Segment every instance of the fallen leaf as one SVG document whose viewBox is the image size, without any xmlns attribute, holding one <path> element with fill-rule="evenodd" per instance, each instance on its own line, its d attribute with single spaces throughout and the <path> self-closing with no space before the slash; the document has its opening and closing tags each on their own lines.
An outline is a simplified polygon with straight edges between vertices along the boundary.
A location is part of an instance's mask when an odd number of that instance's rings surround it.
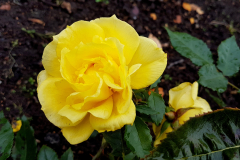
<svg viewBox="0 0 240 160">
<path fill-rule="evenodd" d="M 184 2 L 183 1 L 182 7 L 186 10 L 191 11 L 192 10 L 191 5 L 191 4 Z"/>
<path fill-rule="evenodd" d="M 191 5 L 192 10 L 196 11 L 197 13 L 201 15 L 204 14 L 204 10 L 203 12 L 200 7 L 198 5 L 192 4 Z"/>
<path fill-rule="evenodd" d="M 191 4 L 184 2 L 183 2 L 182 6 L 185 10 L 190 11 L 195 11 L 199 14 L 201 15 L 205 13 L 204 12 L 199 6 L 195 4 Z"/>
<path fill-rule="evenodd" d="M 37 143 L 41 143 L 41 141 L 37 139 L 36 140 Z"/>
<path fill-rule="evenodd" d="M 151 39 L 157 44 L 158 48 L 162 48 L 162 46 L 159 40 L 158 41 L 158 37 L 157 39 L 153 34 L 150 33 L 148 37 L 150 39 Z"/>
<path fill-rule="evenodd" d="M 163 88 L 159 87 L 158 88 L 158 93 L 162 95 L 162 98 L 164 96 L 164 92 Z M 153 91 L 154 93 L 155 89 L 156 88 L 153 88 L 149 90 L 148 93 L 150 95 L 151 95 L 151 91 Z"/>
<path fill-rule="evenodd" d="M 8 4 L 5 4 L 0 7 L 0 10 L 4 10 L 9 11 L 11 8 L 10 4 L 6 3 Z"/>
<path fill-rule="evenodd" d="M 162 95 L 162 98 L 164 96 L 164 92 L 163 88 L 159 87 L 158 88 L 158 93 Z"/>
<path fill-rule="evenodd" d="M 177 15 L 176 17 L 177 18 L 172 21 L 175 23 L 180 24 L 182 21 L 181 15 Z"/>
<path fill-rule="evenodd" d="M 32 22 L 40 24 L 44 26 L 45 26 L 45 24 L 42 20 L 34 18 L 29 18 L 28 20 Z"/>
<path fill-rule="evenodd" d="M 194 20 L 195 21 L 193 17 L 192 17 L 189 19 L 191 24 L 194 24 Z"/>
<path fill-rule="evenodd" d="M 63 1 L 61 5 L 62 8 L 65 9 L 70 13 L 72 13 L 71 6 L 71 4 L 69 2 Z"/>
<path fill-rule="evenodd" d="M 180 67 L 177 69 L 182 70 L 186 69 L 186 66 L 184 66 Z"/>
<path fill-rule="evenodd" d="M 151 13 L 150 16 L 153 20 L 157 20 L 157 15 L 155 13 Z"/>
<path fill-rule="evenodd" d="M 234 90 L 229 93 L 233 94 L 238 94 L 238 90 Z"/>
<path fill-rule="evenodd" d="M 163 42 L 162 47 L 169 47 L 169 43 L 167 42 L 165 43 L 164 44 Z"/>
<path fill-rule="evenodd" d="M 153 88 L 148 91 L 148 95 L 151 95 L 151 91 L 153 91 L 154 93 L 155 89 L 156 88 Z"/>
</svg>

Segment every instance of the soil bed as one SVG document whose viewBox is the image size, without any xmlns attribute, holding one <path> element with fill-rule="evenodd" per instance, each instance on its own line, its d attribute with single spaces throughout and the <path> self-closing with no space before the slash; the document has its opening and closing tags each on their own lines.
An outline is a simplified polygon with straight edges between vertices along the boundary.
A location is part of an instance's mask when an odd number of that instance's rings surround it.
<svg viewBox="0 0 240 160">
<path fill-rule="evenodd" d="M 233 0 L 224 0 L 220 1 L 212 0 L 199 1 L 189 0 L 183 2 L 194 3 L 201 7 L 205 14 L 201 15 L 194 11 L 188 12 L 182 8 L 182 1 L 172 0 L 109 0 L 109 4 L 97 3 L 93 0 L 69 0 L 72 7 L 71 13 L 57 5 L 55 0 L 22 0 L 8 1 L 0 0 L 0 6 L 7 3 L 11 6 L 11 10 L 0 10 L 0 110 L 3 110 L 5 115 L 10 121 L 19 117 L 23 114 L 32 118 L 31 124 L 35 131 L 35 137 L 38 141 L 38 148 L 45 144 L 55 150 L 60 155 L 70 147 L 74 152 L 75 159 L 91 159 L 91 156 L 96 154 L 101 144 L 102 135 L 98 134 L 96 138 L 91 138 L 87 141 L 80 144 L 71 146 L 62 135 L 59 128 L 56 127 L 48 121 L 42 111 L 37 98 L 36 88 L 37 86 L 36 77 L 39 72 L 44 69 L 41 62 L 41 59 L 44 48 L 51 40 L 51 36 L 58 33 L 67 26 L 78 20 L 90 20 L 101 17 L 108 17 L 114 14 L 120 19 L 125 21 L 132 25 L 140 35 L 147 36 L 151 33 L 158 38 L 159 38 L 163 46 L 163 50 L 168 54 L 168 66 L 163 75 L 167 75 L 171 78 L 163 78 L 159 86 L 163 88 L 165 93 L 164 98 L 167 103 L 168 99 L 168 90 L 185 81 L 193 82 L 199 79 L 197 72 L 199 68 L 192 64 L 190 60 L 183 57 L 173 49 L 170 43 L 168 35 L 163 27 L 166 26 L 175 31 L 186 32 L 204 41 L 212 51 L 215 62 L 217 59 L 217 46 L 224 40 L 232 36 L 227 26 L 231 24 L 236 29 L 240 28 L 240 2 Z M 227 91 L 220 95 L 228 107 L 239 107 L 240 102 L 239 95 L 234 93 L 234 89 L 229 85 Z M 200 86 L 199 91 L 199 96 L 207 100 L 213 109 L 221 108 L 211 98 L 206 92 L 204 88 Z M 240 88 L 240 75 L 239 73 L 228 80 Z M 40 19 L 44 24 L 35 23 L 30 20 L 30 18 Z M 181 23 L 174 23 L 177 15 L 181 16 Z M 239 32 L 234 32 L 238 43 L 240 45 Z M 12 42 L 18 40 L 18 46 L 12 49 Z M 100 159 L 107 159 L 107 153 L 111 148 L 105 149 L 105 155 Z M 195 23 L 191 24 L 189 20 L 191 17 L 195 19 Z M 226 25 L 216 24 L 210 24 L 214 21 L 223 23 Z M 151 13 L 157 16 L 155 21 L 151 17 Z M 10 50 L 15 62 L 15 64 L 9 55 Z M 211 94 L 217 96 L 217 93 L 210 90 Z M 176 61 L 181 63 L 173 65 Z M 30 30 L 35 30 L 30 33 Z M 24 29 L 29 31 L 27 33 Z"/>
</svg>

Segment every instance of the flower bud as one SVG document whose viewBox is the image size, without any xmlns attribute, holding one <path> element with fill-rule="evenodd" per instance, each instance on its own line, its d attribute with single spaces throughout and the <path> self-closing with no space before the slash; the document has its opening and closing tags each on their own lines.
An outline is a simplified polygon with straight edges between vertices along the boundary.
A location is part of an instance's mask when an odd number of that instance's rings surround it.
<svg viewBox="0 0 240 160">
<path fill-rule="evenodd" d="M 165 113 L 165 116 L 167 120 L 171 122 L 172 121 L 176 118 L 175 113 L 176 112 L 167 112 L 169 113 Z"/>
</svg>

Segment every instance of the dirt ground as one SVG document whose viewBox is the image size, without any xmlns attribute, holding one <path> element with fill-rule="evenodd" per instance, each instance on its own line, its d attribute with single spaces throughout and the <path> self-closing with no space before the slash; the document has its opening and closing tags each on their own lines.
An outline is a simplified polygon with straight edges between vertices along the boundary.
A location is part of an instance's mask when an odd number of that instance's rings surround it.
<svg viewBox="0 0 240 160">
<path fill-rule="evenodd" d="M 36 81 L 36 77 L 39 72 L 44 69 L 41 62 L 41 59 L 44 48 L 52 39 L 51 36 L 57 34 L 67 26 L 78 20 L 90 20 L 101 17 L 108 17 L 114 14 L 120 19 L 125 21 L 132 25 L 140 35 L 147 36 L 151 33 L 160 40 L 164 50 L 168 55 L 168 64 L 159 87 L 162 87 L 165 93 L 164 98 L 167 103 L 168 99 L 168 90 L 185 81 L 193 82 L 199 79 L 197 72 L 199 68 L 192 64 L 191 61 L 183 57 L 172 48 L 167 33 L 163 27 L 167 27 L 175 31 L 186 32 L 204 41 L 212 51 L 214 59 L 217 60 L 217 48 L 221 41 L 235 34 L 238 44 L 240 44 L 240 1 L 236 0 L 152 0 L 109 0 L 109 4 L 101 3 L 96 3 L 95 0 L 67 0 L 71 6 L 71 11 L 57 5 L 56 0 L 0 0 L 0 7 L 7 4 L 8 8 L 0 9 L 0 110 L 3 110 L 6 117 L 10 120 L 15 119 L 23 114 L 32 118 L 31 124 L 34 129 L 39 148 L 44 144 L 54 149 L 60 155 L 70 147 L 74 152 L 75 159 L 91 159 L 91 155 L 95 155 L 100 147 L 102 134 L 98 134 L 96 138 L 91 138 L 87 141 L 80 144 L 71 146 L 62 135 L 59 128 L 56 127 L 47 120 L 41 109 L 37 96 L 36 89 L 37 85 Z M 236 94 L 235 89 L 228 85 L 227 91 L 220 95 L 223 101 L 230 107 L 239 107 L 240 101 L 239 94 Z M 193 3 L 199 6 L 205 12 L 202 15 L 195 11 L 190 12 L 182 8 L 182 2 Z M 204 88 L 200 86 L 199 91 L 199 96 L 207 100 L 213 109 L 220 108 L 217 103 L 213 101 Z M 229 79 L 230 82 L 240 87 L 240 75 L 239 73 Z M 13 48 L 13 42 L 17 40 L 19 44 Z M 216 92 L 209 90 L 213 96 L 218 96 Z M 190 24 L 190 18 L 194 18 L 194 23 Z M 106 159 L 106 155 L 100 159 Z M 236 32 L 231 33 L 234 28 Z"/>
</svg>

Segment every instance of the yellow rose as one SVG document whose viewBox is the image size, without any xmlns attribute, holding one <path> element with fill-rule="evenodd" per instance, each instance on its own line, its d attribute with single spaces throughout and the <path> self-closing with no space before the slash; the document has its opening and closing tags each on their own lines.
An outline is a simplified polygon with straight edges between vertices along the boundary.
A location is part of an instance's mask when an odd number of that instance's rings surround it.
<svg viewBox="0 0 240 160">
<path fill-rule="evenodd" d="M 176 111 L 182 108 L 187 108 L 194 107 L 194 109 L 190 109 L 182 115 L 177 119 L 180 125 L 185 124 L 183 123 L 190 119 L 190 117 L 194 117 L 197 115 L 212 111 L 207 101 L 197 96 L 198 92 L 198 82 L 195 82 L 192 84 L 188 82 L 184 82 L 178 86 L 169 90 L 169 106 L 173 108 Z M 172 127 L 170 125 L 160 136 L 160 132 L 163 124 L 166 120 L 165 116 L 159 127 L 155 125 L 153 125 L 153 129 L 155 134 L 157 138 L 154 143 L 154 147 L 155 146 L 161 143 L 160 141 L 166 138 L 168 133 L 173 131 Z"/>
<path fill-rule="evenodd" d="M 43 111 L 48 119 L 55 125 L 62 129 L 62 133 L 71 144 L 76 144 L 87 140 L 95 129 L 99 132 L 112 131 L 122 128 L 125 124 L 133 124 L 136 114 L 135 106 L 132 100 L 132 89 L 138 89 L 146 87 L 156 81 L 164 71 L 167 61 L 167 55 L 151 40 L 147 38 L 139 36 L 135 30 L 127 23 L 116 18 L 116 15 L 109 18 L 101 18 L 90 21 L 78 21 L 69 26 L 59 34 L 53 37 L 53 41 L 47 45 L 43 53 L 42 62 L 45 69 L 38 74 L 38 97 Z"/>
</svg>

